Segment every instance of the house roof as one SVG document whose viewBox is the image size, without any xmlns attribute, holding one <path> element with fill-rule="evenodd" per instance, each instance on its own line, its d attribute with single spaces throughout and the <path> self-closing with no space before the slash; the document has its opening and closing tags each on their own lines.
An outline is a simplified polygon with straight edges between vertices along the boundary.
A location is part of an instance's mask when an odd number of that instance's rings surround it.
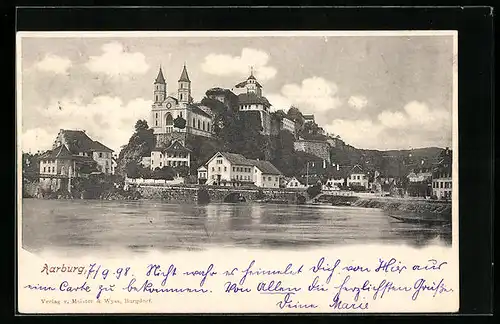
<svg viewBox="0 0 500 324">
<path fill-rule="evenodd" d="M 258 160 L 251 160 L 254 166 L 256 167 L 264 174 L 281 175 L 281 173 L 272 163 L 268 161 Z"/>
<path fill-rule="evenodd" d="M 201 166 L 196 170 L 207 170 L 207 167 L 203 165 Z"/>
<path fill-rule="evenodd" d="M 347 166 L 339 166 L 339 170 L 338 171 L 336 167 L 333 167 L 333 169 L 329 170 L 330 178 L 335 179 L 341 179 L 345 178 L 351 169 L 351 167 Z"/>
<path fill-rule="evenodd" d="M 154 83 L 157 84 L 165 84 L 165 80 L 162 72 L 161 66 L 160 65 L 159 71 Z"/>
<path fill-rule="evenodd" d="M 106 152 L 114 152 L 113 150 L 107 147 L 98 141 L 93 141 L 94 145 L 94 149 L 95 151 Z"/>
<path fill-rule="evenodd" d="M 366 171 L 361 165 L 357 164 L 353 166 L 352 166 L 348 172 L 347 174 L 358 173 L 365 173 Z"/>
<path fill-rule="evenodd" d="M 271 106 L 271 105 L 268 100 L 268 99 L 262 96 L 258 96 L 254 93 L 243 93 L 238 95 L 238 99 L 240 104 L 261 104 L 269 106 Z"/>
<path fill-rule="evenodd" d="M 184 64 L 182 72 L 180 77 L 178 81 L 181 82 L 190 82 L 190 80 L 187 72 L 186 65 Z"/>
<path fill-rule="evenodd" d="M 39 159 L 71 159 L 74 157 L 73 156 L 69 150 L 67 149 L 65 145 L 61 145 L 52 150 L 47 151 L 39 157 L 41 158 Z"/>
<path fill-rule="evenodd" d="M 191 150 L 187 148 L 180 142 L 176 140 L 175 140 L 166 148 L 163 150 L 166 152 L 175 152 L 186 153 L 190 153 L 191 151 Z"/>
<path fill-rule="evenodd" d="M 96 151 L 113 152 L 113 150 L 107 147 L 98 141 L 94 141 L 88 137 L 84 131 L 74 130 L 61 130 L 62 134 L 66 140 L 67 145 L 70 152 L 74 154 L 84 151 Z"/>
<path fill-rule="evenodd" d="M 288 183 L 294 180 L 298 181 L 300 184 L 304 185 L 307 183 L 304 181 L 305 180 L 299 177 L 293 177 L 291 178 L 290 178 L 288 182 L 286 183 Z"/>
<path fill-rule="evenodd" d="M 252 166 L 252 160 L 245 158 L 243 155 L 234 153 L 226 152 L 220 152 L 223 156 L 233 164 L 242 165 Z"/>
<path fill-rule="evenodd" d="M 200 108 L 198 104 L 190 104 L 188 107 L 193 113 L 204 116 L 209 118 L 213 117 Z"/>
</svg>

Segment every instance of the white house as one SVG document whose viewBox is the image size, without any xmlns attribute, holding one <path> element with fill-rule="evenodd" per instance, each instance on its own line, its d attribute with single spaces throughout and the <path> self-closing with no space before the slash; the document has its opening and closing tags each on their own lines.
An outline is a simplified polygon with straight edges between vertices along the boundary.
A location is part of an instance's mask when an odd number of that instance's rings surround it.
<svg viewBox="0 0 500 324">
<path fill-rule="evenodd" d="M 198 169 L 198 182 L 203 182 L 206 178 L 206 184 L 210 185 L 227 186 L 232 186 L 255 185 L 261 187 L 273 187 L 278 188 L 280 182 L 281 174 L 270 162 L 247 159 L 244 155 L 226 152 L 217 152 L 213 157 L 208 160 L 206 164 Z"/>
<path fill-rule="evenodd" d="M 206 183 L 208 178 L 208 174 L 207 167 L 203 166 L 202 166 L 197 169 L 197 173 L 198 183 L 200 184 L 204 184 Z"/>
<path fill-rule="evenodd" d="M 352 168 L 348 173 L 346 178 L 346 183 L 348 187 L 357 186 L 362 186 L 366 188 L 367 189 L 369 188 L 368 177 L 366 173 L 359 164 L 352 167 Z"/>
<path fill-rule="evenodd" d="M 307 186 L 301 181 L 295 177 L 292 177 L 286 184 L 286 188 L 306 188 Z"/>
<path fill-rule="evenodd" d="M 270 188 L 280 188 L 280 183 L 281 173 L 273 164 L 268 161 L 256 160 L 250 160 L 254 163 L 253 172 L 253 180 L 255 185 L 259 187 Z"/>
<path fill-rule="evenodd" d="M 151 157 L 150 164 L 151 170 L 155 170 L 157 168 L 161 168 L 166 166 L 171 167 L 179 167 L 181 166 L 190 167 L 190 157 L 191 150 L 187 148 L 179 141 L 175 140 L 168 147 L 164 148 L 154 148 L 151 152 Z"/>
</svg>

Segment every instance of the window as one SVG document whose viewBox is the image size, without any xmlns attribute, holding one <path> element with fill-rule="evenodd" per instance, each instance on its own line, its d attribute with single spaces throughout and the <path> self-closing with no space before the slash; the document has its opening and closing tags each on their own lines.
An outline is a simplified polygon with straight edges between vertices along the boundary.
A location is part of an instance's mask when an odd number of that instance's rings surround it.
<svg viewBox="0 0 500 324">
<path fill-rule="evenodd" d="M 452 182 L 449 182 L 449 187 L 451 190 L 452 186 Z"/>
<path fill-rule="evenodd" d="M 167 166 L 171 166 L 171 161 L 167 161 Z"/>
<path fill-rule="evenodd" d="M 200 129 L 201 128 L 200 125 L 200 120 L 198 120 L 197 124 L 199 125 L 197 125 L 198 127 L 196 128 Z"/>
<path fill-rule="evenodd" d="M 46 170 L 46 167 L 43 167 L 43 171 L 45 174 Z"/>
<path fill-rule="evenodd" d="M 210 124 L 211 123 L 207 122 L 207 131 L 210 131 Z"/>
<path fill-rule="evenodd" d="M 159 166 L 162 167 L 162 162 L 161 163 L 160 161 Z"/>
<path fill-rule="evenodd" d="M 181 102 L 183 99 L 183 94 L 181 92 L 180 97 Z"/>
<path fill-rule="evenodd" d="M 184 113 L 180 112 L 180 117 L 183 118 L 183 114 Z"/>
<path fill-rule="evenodd" d="M 232 167 L 232 171 L 235 172 L 235 167 Z"/>
<path fill-rule="evenodd" d="M 212 167 L 212 171 L 215 171 L 215 167 Z"/>
<path fill-rule="evenodd" d="M 218 169 L 219 173 L 221 170 L 221 168 L 219 166 Z"/>
<path fill-rule="evenodd" d="M 268 181 L 271 181 L 273 179 L 270 177 L 268 177 Z"/>
<path fill-rule="evenodd" d="M 227 171 L 227 167 L 224 167 L 224 171 L 226 172 Z"/>
<path fill-rule="evenodd" d="M 55 173 L 55 167 L 52 167 L 52 172 Z"/>
<path fill-rule="evenodd" d="M 192 121 L 192 126 L 195 127 L 195 118 L 193 118 Z"/>
<path fill-rule="evenodd" d="M 277 182 L 279 180 L 277 176 L 276 179 Z"/>
<path fill-rule="evenodd" d="M 177 161 L 173 161 L 173 166 L 176 167 L 177 165 Z"/>
<path fill-rule="evenodd" d="M 203 121 L 202 124 L 202 129 L 205 130 L 205 121 Z"/>
</svg>

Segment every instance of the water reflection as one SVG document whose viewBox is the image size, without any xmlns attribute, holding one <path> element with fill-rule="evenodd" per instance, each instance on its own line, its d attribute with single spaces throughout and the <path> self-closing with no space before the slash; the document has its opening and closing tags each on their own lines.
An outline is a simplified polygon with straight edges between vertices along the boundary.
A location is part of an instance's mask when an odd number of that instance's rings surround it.
<svg viewBox="0 0 500 324">
<path fill-rule="evenodd" d="M 290 247 L 297 248 L 328 245 L 371 243 L 406 244 L 417 248 L 433 244 L 451 245 L 451 227 L 401 223 L 391 218 L 381 210 L 349 207 L 268 205 L 247 203 L 235 204 L 213 204 L 203 205 L 187 204 L 183 205 L 144 201 L 136 202 L 117 202 L 42 200 L 25 199 L 23 205 L 23 246 L 32 252 L 44 248 L 57 249 L 61 248 L 98 249 L 128 248 L 140 252 L 153 248 L 160 249 L 202 249 L 211 246 L 239 246 L 263 248 L 275 248 Z"/>
</svg>

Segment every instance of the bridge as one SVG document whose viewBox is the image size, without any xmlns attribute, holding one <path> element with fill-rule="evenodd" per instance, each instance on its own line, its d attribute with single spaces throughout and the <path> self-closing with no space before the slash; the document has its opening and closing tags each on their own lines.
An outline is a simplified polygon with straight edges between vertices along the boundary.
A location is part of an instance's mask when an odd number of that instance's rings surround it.
<svg viewBox="0 0 500 324">
<path fill-rule="evenodd" d="M 183 202 L 202 203 L 243 201 L 247 202 L 260 200 L 272 202 L 280 202 L 292 204 L 298 204 L 305 203 L 308 197 L 305 189 L 271 188 L 247 187 L 230 187 L 216 186 L 194 185 L 176 185 L 168 186 L 150 185 L 145 184 L 143 185 L 138 185 L 137 189 L 145 199 L 159 199 L 172 202 Z"/>
</svg>

